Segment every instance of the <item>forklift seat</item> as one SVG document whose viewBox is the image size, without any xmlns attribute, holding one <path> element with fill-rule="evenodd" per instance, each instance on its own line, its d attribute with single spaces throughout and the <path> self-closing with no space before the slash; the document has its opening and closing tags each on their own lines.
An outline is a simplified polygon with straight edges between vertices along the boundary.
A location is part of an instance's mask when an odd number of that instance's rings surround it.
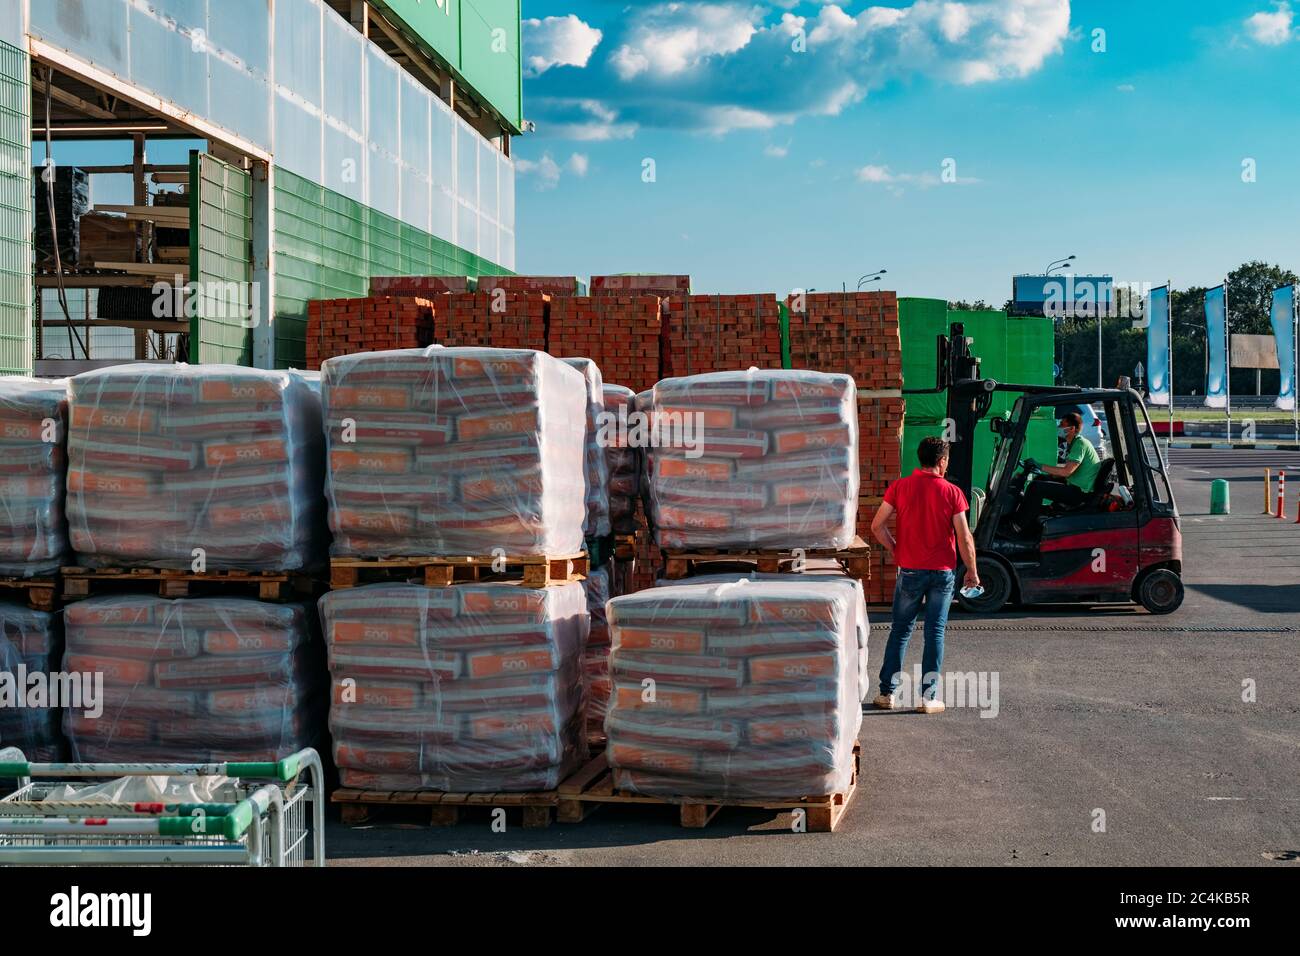
<svg viewBox="0 0 1300 956">
<path fill-rule="evenodd" d="M 1040 525 L 1048 520 L 1068 515 L 1076 515 L 1100 510 L 1103 501 L 1112 489 L 1117 461 L 1113 458 L 1108 458 L 1101 461 L 1091 489 L 1077 506 L 1054 505 L 1039 518 Z"/>
</svg>

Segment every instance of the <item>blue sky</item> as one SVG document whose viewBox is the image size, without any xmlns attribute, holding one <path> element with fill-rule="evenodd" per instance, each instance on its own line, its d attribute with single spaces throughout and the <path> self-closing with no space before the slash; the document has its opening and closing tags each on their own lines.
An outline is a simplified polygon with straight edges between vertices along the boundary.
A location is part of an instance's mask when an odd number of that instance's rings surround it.
<svg viewBox="0 0 1300 956">
<path fill-rule="evenodd" d="M 1041 271 L 1051 259 L 1077 254 L 1079 271 L 1108 273 L 1123 281 L 1212 285 L 1238 263 L 1257 258 L 1300 269 L 1300 123 L 1300 5 L 1254 0 L 1216 2 L 1016 0 L 876 4 L 796 2 L 670 4 L 524 0 L 525 113 L 539 129 L 517 141 L 518 271 L 583 275 L 608 271 L 690 272 L 697 292 L 835 289 L 881 267 L 899 294 L 1005 301 L 1013 273 Z M 654 160 L 655 182 L 642 182 L 646 159 Z M 1245 160 L 1254 160 L 1254 182 L 1242 182 Z"/>
</svg>

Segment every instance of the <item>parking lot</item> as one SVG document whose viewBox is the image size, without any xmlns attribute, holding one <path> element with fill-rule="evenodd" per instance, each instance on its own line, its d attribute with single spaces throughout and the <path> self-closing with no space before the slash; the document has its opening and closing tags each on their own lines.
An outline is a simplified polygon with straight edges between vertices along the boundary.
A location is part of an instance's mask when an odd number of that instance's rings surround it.
<svg viewBox="0 0 1300 956">
<path fill-rule="evenodd" d="M 955 613 L 950 623 L 944 671 L 997 672 L 998 715 L 987 718 L 971 707 L 932 717 L 896 712 L 867 714 L 861 732 L 863 773 L 852 806 L 835 834 L 791 833 L 789 815 L 726 809 L 704 830 L 682 830 L 670 809 L 606 807 L 579 824 L 524 831 L 513 817 L 504 833 L 492 832 L 486 811 L 450 828 L 330 825 L 326 843 L 334 864 L 503 865 L 810 865 L 871 864 L 1296 865 L 1300 855 L 1300 695 L 1295 661 L 1300 629 L 1300 532 L 1292 494 L 1287 522 L 1262 516 L 1264 467 L 1300 469 L 1300 453 L 1174 449 L 1174 488 L 1183 516 L 1186 601 L 1172 617 L 1153 617 L 1138 609 L 1039 608 L 976 619 Z M 1231 481 L 1233 514 L 1209 516 L 1209 487 L 1215 477 Z M 873 672 L 887 636 L 888 613 L 873 613 Z M 919 638 L 906 663 L 919 659 Z"/>
</svg>

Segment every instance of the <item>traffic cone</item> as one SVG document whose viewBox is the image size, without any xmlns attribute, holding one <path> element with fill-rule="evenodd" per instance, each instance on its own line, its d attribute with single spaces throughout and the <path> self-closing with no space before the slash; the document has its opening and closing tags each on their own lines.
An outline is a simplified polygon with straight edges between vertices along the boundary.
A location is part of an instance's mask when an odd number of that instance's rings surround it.
<svg viewBox="0 0 1300 956">
<path fill-rule="evenodd" d="M 1285 519 L 1285 471 L 1279 471 L 1278 480 L 1277 505 L 1277 510 L 1276 519 Z"/>
</svg>

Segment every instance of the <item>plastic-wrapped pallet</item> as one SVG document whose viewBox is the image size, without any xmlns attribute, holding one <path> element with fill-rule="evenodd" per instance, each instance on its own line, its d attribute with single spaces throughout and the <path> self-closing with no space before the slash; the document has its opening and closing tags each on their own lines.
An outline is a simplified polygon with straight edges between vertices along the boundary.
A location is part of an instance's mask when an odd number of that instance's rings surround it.
<svg viewBox="0 0 1300 956">
<path fill-rule="evenodd" d="M 589 625 L 583 585 L 573 583 L 531 590 L 512 583 L 466 584 L 443 588 L 382 584 L 329 592 L 320 601 L 333 687 L 329 712 L 335 759 L 344 786 L 370 790 L 525 791 L 553 789 L 586 755 L 583 710 L 582 653 Z"/>
<path fill-rule="evenodd" d="M 583 374 L 586 385 L 586 417 L 585 454 L 586 496 L 587 515 L 584 524 L 584 535 L 591 537 L 604 537 L 611 533 L 609 473 L 605 452 L 599 441 L 599 429 L 604 406 L 602 372 L 590 358 L 562 358 L 561 361 Z"/>
<path fill-rule="evenodd" d="M 0 674 L 10 675 L 13 689 L 29 688 L 28 676 L 56 670 L 62 643 L 58 617 L 50 613 L 33 610 L 8 602 L 0 602 Z M 0 748 L 13 746 L 19 748 L 28 760 L 40 762 L 56 762 L 62 759 L 61 737 L 58 708 L 30 701 L 0 700 Z"/>
<path fill-rule="evenodd" d="M 855 536 L 858 487 L 856 389 L 850 376 L 807 371 L 752 369 L 746 372 L 722 372 L 660 381 L 653 390 L 652 427 L 657 430 L 657 446 L 649 452 L 649 488 L 658 545 L 667 548 L 845 548 Z"/>
<path fill-rule="evenodd" d="M 87 372 L 70 379 L 68 514 L 72 546 L 81 565 L 136 564 L 190 568 L 200 548 L 207 569 L 298 570 L 310 567 L 324 551 L 323 452 L 319 399 L 301 374 L 220 365 L 192 366 L 128 365 Z"/>
<path fill-rule="evenodd" d="M 664 586 L 612 599 L 608 605 L 612 644 L 610 663 L 613 686 L 606 726 L 608 759 L 621 789 L 660 796 L 785 799 L 844 791 L 852 773 L 853 750 L 861 720 L 857 618 L 860 613 L 854 591 L 837 581 L 798 576 L 787 582 L 740 579 L 723 582 Z"/>
<path fill-rule="evenodd" d="M 587 606 L 590 619 L 590 629 L 583 656 L 583 668 L 586 687 L 586 725 L 589 739 L 602 738 L 610 693 L 609 660 L 610 643 L 606 606 L 612 595 L 611 582 L 611 567 L 608 563 L 603 567 L 591 570 L 583 582 L 587 598 Z"/>
<path fill-rule="evenodd" d="M 603 405 L 611 431 L 610 440 L 605 448 L 608 478 L 610 512 L 612 529 L 617 533 L 634 533 L 636 525 L 636 501 L 640 493 L 641 462 L 639 449 L 628 445 L 626 433 L 620 427 L 618 431 L 613 430 L 620 420 L 625 420 L 635 409 L 635 395 L 631 389 L 619 385 L 607 384 L 603 386 Z"/>
<path fill-rule="evenodd" d="M 134 595 L 93 598 L 70 604 L 64 610 L 66 646 L 63 670 L 104 675 L 103 714 L 96 718 L 65 710 L 64 727 L 75 760 L 88 762 L 244 760 L 273 760 L 317 743 L 323 735 L 326 680 L 321 643 L 312 633 L 314 617 L 302 605 L 269 603 L 237 598 L 166 599 Z"/>
<path fill-rule="evenodd" d="M 329 457 L 327 492 L 335 556 L 485 555 L 500 547 L 509 555 L 564 554 L 581 550 L 586 509 L 584 499 L 585 388 L 581 374 L 553 357 L 536 351 L 434 346 L 425 349 L 362 353 L 330 359 L 323 364 L 322 379 Z"/>
<path fill-rule="evenodd" d="M 860 699 L 865 700 L 871 693 L 873 684 L 869 669 L 869 650 L 870 624 L 866 604 L 866 591 L 861 581 L 838 572 L 807 572 L 794 580 L 808 581 L 818 584 L 831 584 L 844 588 L 855 608 L 857 644 L 857 667 Z M 691 584 L 716 583 L 730 583 L 738 580 L 790 582 L 792 575 L 754 572 L 700 575 L 689 578 Z M 676 586 L 682 584 L 682 580 L 660 580 L 655 586 L 660 587 Z"/>
<path fill-rule="evenodd" d="M 46 381 L 4 376 L 0 378 L 0 574 L 28 577 L 53 571 L 68 561 L 69 552 L 64 508 L 65 480 L 67 467 L 66 450 L 67 395 L 66 380 Z"/>
</svg>

